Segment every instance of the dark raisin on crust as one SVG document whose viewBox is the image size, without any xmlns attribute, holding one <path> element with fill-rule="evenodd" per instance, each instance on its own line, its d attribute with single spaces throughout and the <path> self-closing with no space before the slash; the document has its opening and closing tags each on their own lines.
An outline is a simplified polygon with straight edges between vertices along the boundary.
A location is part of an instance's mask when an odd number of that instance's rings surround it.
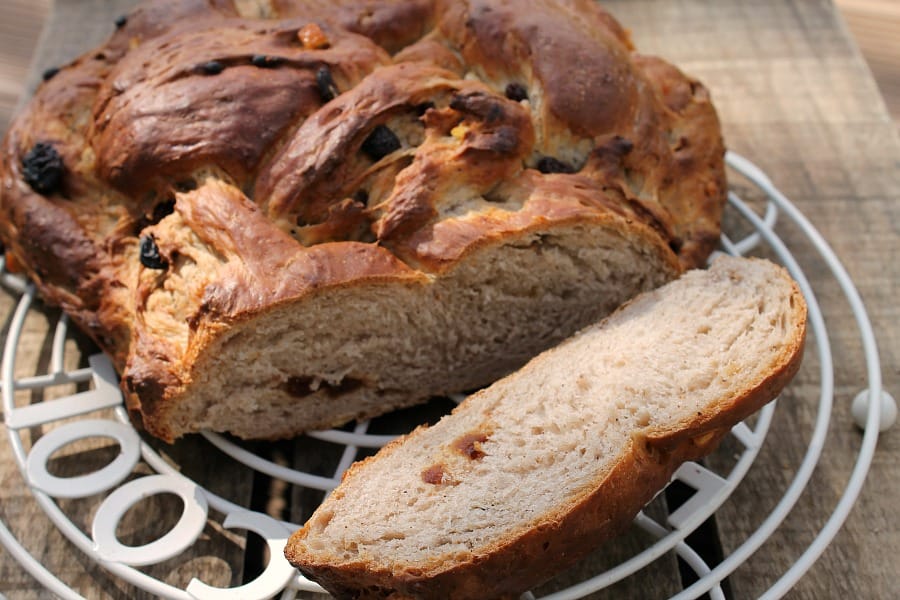
<svg viewBox="0 0 900 600">
<path fill-rule="evenodd" d="M 203 73 L 209 75 L 216 75 L 220 73 L 224 70 L 225 66 L 221 62 L 213 60 L 214 61 L 209 61 L 198 66 L 198 70 Z"/>
<path fill-rule="evenodd" d="M 329 67 L 323 65 L 316 71 L 316 80 L 319 93 L 323 102 L 328 102 L 337 96 L 339 92 L 333 78 Z"/>
<path fill-rule="evenodd" d="M 115 19 L 114 24 L 117 29 L 120 29 L 126 25 L 128 19 L 126 15 L 121 15 Z"/>
<path fill-rule="evenodd" d="M 376 161 L 397 150 L 401 147 L 401 143 L 395 134 L 386 125 L 378 125 L 365 140 L 361 147 L 362 151 L 372 159 Z"/>
<path fill-rule="evenodd" d="M 261 68 L 272 68 L 278 66 L 281 62 L 280 57 L 257 54 L 251 57 L 251 64 L 256 67 Z"/>
<path fill-rule="evenodd" d="M 553 173 L 573 173 L 577 170 L 572 166 L 556 158 L 545 156 L 538 160 L 536 167 L 539 171 L 546 174 Z"/>
<path fill-rule="evenodd" d="M 160 256 L 158 247 L 152 235 L 148 235 L 141 238 L 140 243 L 140 260 L 142 265 L 150 269 L 165 270 L 168 265 L 167 261 Z"/>
<path fill-rule="evenodd" d="M 42 80 L 47 81 L 53 78 L 57 74 L 58 74 L 61 68 L 55 67 L 51 67 L 44 70 L 42 74 Z"/>
<path fill-rule="evenodd" d="M 509 99 L 516 101 L 520 101 L 528 99 L 528 94 L 526 88 L 522 84 L 516 83 L 509 83 L 505 89 L 505 96 Z"/>
<path fill-rule="evenodd" d="M 65 168 L 62 159 L 56 150 L 51 144 L 44 142 L 37 142 L 22 160 L 22 170 L 24 179 L 34 191 L 42 195 L 47 195 L 57 191 L 61 183 Z"/>
</svg>

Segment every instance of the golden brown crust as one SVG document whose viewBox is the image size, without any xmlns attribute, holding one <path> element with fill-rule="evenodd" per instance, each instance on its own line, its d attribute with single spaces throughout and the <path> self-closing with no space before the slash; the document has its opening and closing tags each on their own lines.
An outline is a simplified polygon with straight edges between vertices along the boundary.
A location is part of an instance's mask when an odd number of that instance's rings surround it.
<svg viewBox="0 0 900 600">
<path fill-rule="evenodd" d="M 725 192 L 722 143 L 715 113 L 704 87 L 661 60 L 636 55 L 623 28 L 595 3 L 578 0 L 474 0 L 470 2 L 372 0 L 278 0 L 267 4 L 216 0 L 169 0 L 143 3 L 104 44 L 67 65 L 41 87 L 7 134 L 0 159 L 0 237 L 49 301 L 60 304 L 110 354 L 125 377 L 133 408 L 146 408 L 145 423 L 163 398 L 175 400 L 193 360 L 235 319 L 246 318 L 319 289 L 361 284 L 374 279 L 421 280 L 450 273 L 465 257 L 515 239 L 581 223 L 587 227 L 612 221 L 653 248 L 665 270 L 701 265 L 716 242 Z M 225 261 L 203 295 L 196 286 L 175 284 L 188 242 Z M 37 192 L 22 172 L 29 153 L 39 144 L 52 148 L 64 167 L 59 184 Z M 140 244 L 155 235 L 166 265 L 142 266 Z M 145 303 L 154 291 L 173 295 L 175 309 Z M 174 314 L 188 306 L 203 307 L 190 315 Z M 200 198 L 222 211 L 204 210 Z"/>
<path fill-rule="evenodd" d="M 704 87 L 661 59 L 633 54 L 623 29 L 595 3 L 566 2 L 570 10 L 578 10 L 579 19 L 547 2 L 531 3 L 526 11 L 517 2 L 452 2 L 438 28 L 462 49 L 463 58 L 491 82 L 528 82 L 531 88 L 539 87 L 537 153 L 550 156 L 560 153 L 559 145 L 591 140 L 589 153 L 581 158 L 580 172 L 598 181 L 641 211 L 669 239 L 685 267 L 699 267 L 717 243 L 725 180 L 721 166 L 724 149 L 717 120 Z"/>
<path fill-rule="evenodd" d="M 644 236 L 649 244 L 659 246 L 658 252 L 668 258 L 673 271 L 679 270 L 677 259 L 663 248 L 665 244 L 653 232 L 651 227 L 643 223 L 631 208 L 610 198 L 599 184 L 578 174 L 542 175 L 533 170 L 525 170 L 516 178 L 503 184 L 501 188 L 509 203 L 519 208 L 512 212 L 503 204 L 474 213 L 444 219 L 427 225 L 391 246 L 392 250 L 403 260 L 434 273 L 440 273 L 451 269 L 471 252 L 525 232 L 545 230 L 548 220 L 559 225 L 580 223 L 586 226 L 601 223 L 619 223 L 623 228 L 622 235 Z"/>
<path fill-rule="evenodd" d="M 96 101 L 92 142 L 97 154 L 99 176 L 132 195 L 190 179 L 194 171 L 213 164 L 239 185 L 246 183 L 265 154 L 284 136 L 287 128 L 323 106 L 315 75 L 317 69 L 327 66 L 338 84 L 350 88 L 377 65 L 387 60 L 385 53 L 365 38 L 339 31 L 327 31 L 330 45 L 322 49 L 308 49 L 297 43 L 296 32 L 306 21 L 289 20 L 266 22 L 225 19 L 217 29 L 179 30 L 149 41 L 125 55 L 108 76 Z M 254 56 L 267 56 L 272 66 L 263 69 L 253 64 Z M 207 72 L 210 62 L 221 64 L 222 71 L 213 75 Z M 235 97 L 241 98 L 234 110 L 223 110 Z"/>
<path fill-rule="evenodd" d="M 446 16 L 438 23 L 441 33 L 460 47 L 464 59 L 492 80 L 530 77 L 540 83 L 543 92 L 542 109 L 544 118 L 553 117 L 568 126 L 578 136 L 592 137 L 626 127 L 632 116 L 639 91 L 634 67 L 629 59 L 629 50 L 623 40 L 603 22 L 590 22 L 560 9 L 555 1 L 529 2 L 529 10 L 522 10 L 522 4 L 512 1 L 472 0 L 467 2 L 448 2 Z"/>
<path fill-rule="evenodd" d="M 148 305 L 149 298 L 159 287 L 157 274 L 146 269 L 137 288 L 137 334 L 132 355 L 123 372 L 123 382 L 129 392 L 129 409 L 136 414 L 143 414 L 142 423 L 148 431 L 167 440 L 176 437 L 166 425 L 165 413 L 189 382 L 196 362 L 221 329 L 285 302 L 299 300 L 324 289 L 378 282 L 421 283 L 424 278 L 379 246 L 352 242 L 322 244 L 304 249 L 262 214 L 261 210 L 235 187 L 212 181 L 193 191 L 179 195 L 174 208 L 181 221 L 209 248 L 214 248 L 220 264 L 193 281 L 193 294 L 178 317 L 187 338 L 184 347 L 175 349 L 169 341 L 180 338 L 179 331 L 161 330 L 161 325 L 147 323 L 156 314 Z M 187 247 L 162 223 L 147 230 L 156 240 L 161 257 L 174 264 Z M 171 356 L 184 357 L 173 365 Z"/>
</svg>

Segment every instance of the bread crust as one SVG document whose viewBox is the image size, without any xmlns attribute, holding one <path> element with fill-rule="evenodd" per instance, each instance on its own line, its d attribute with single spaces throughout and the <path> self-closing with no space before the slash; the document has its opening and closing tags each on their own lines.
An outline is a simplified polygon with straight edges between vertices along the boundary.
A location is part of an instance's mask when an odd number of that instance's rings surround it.
<svg viewBox="0 0 900 600">
<path fill-rule="evenodd" d="M 660 282 L 703 262 L 717 240 L 725 189 L 722 140 L 715 112 L 704 86 L 661 60 L 636 55 L 624 30 L 595 3 L 546 1 L 536 4 L 507 0 L 462 2 L 341 0 L 332 2 L 272 1 L 266 11 L 226 0 L 164 0 L 142 4 L 105 44 L 78 58 L 40 86 L 30 104 L 13 123 L 0 152 L 0 238 L 49 302 L 60 305 L 113 358 L 133 413 L 153 433 L 170 440 L 192 429 L 165 422 L 166 403 L 186 402 L 204 357 L 238 323 L 322 292 L 356 286 L 365 295 L 372 285 L 421 285 L 451 276 L 475 257 L 534 238 L 533 252 L 541 252 L 540 239 L 578 223 L 619 231 L 645 248 L 642 252 Z M 242 235 L 239 253 L 204 295 L 178 276 L 186 255 L 203 252 L 213 266 Z M 64 166 L 58 187 L 42 193 L 30 186 L 23 171 L 28 153 L 40 143 L 52 147 Z M 166 261 L 152 268 L 141 264 L 141 246 L 150 237 Z M 385 127 L 394 138 L 373 154 L 370 139 Z M 303 42 L 302 28 L 314 25 L 323 42 Z M 290 435 L 317 424 L 301 422 L 277 435 Z M 202 207 L 201 198 L 232 220 L 226 222 Z M 407 390 L 412 399 L 438 390 Z"/>
</svg>

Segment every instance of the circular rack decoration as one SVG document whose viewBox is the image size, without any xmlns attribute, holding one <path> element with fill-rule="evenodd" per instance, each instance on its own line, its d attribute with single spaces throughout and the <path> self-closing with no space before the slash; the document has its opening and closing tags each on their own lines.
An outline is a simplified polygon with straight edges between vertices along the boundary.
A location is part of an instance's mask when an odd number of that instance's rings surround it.
<svg viewBox="0 0 900 600">
<path fill-rule="evenodd" d="M 15 460 L 36 502 L 71 543 L 113 575 L 157 596 L 171 598 L 294 598 L 299 591 L 322 592 L 321 588 L 295 571 L 281 555 L 286 539 L 299 524 L 283 522 L 220 497 L 184 476 L 138 436 L 128 419 L 111 362 L 103 355 L 90 356 L 87 368 L 66 371 L 63 362 L 68 320 L 63 315 L 55 327 L 48 373 L 15 379 L 14 368 L 25 318 L 37 295 L 32 284 L 1 269 L 0 282 L 20 297 L 5 343 L 0 374 L 5 425 Z M 724 598 L 720 583 L 767 540 L 794 507 L 821 456 L 834 398 L 834 373 L 826 323 L 807 278 L 787 246 L 773 230 L 780 213 L 796 224 L 823 258 L 846 297 L 859 330 L 866 362 L 868 386 L 855 404 L 854 414 L 865 419 L 861 447 L 843 495 L 813 542 L 764 594 L 765 598 L 780 598 L 801 578 L 829 544 L 845 520 L 860 491 L 872 459 L 879 432 L 881 405 L 886 415 L 897 414 L 893 399 L 881 389 L 879 358 L 869 318 L 852 281 L 824 239 L 760 169 L 736 154 L 728 153 L 726 162 L 768 198 L 763 216 L 759 216 L 733 191 L 728 194 L 729 203 L 754 231 L 738 241 L 722 234 L 720 252 L 741 256 L 765 243 L 798 282 L 808 303 L 809 326 L 818 355 L 820 386 L 817 416 L 806 453 L 791 483 L 771 512 L 746 540 L 712 569 L 684 540 L 723 504 L 743 479 L 763 445 L 775 411 L 775 401 L 764 407 L 752 424 L 740 422 L 731 432 L 741 453 L 728 472 L 718 473 L 693 461 L 683 464 L 672 477 L 693 489 L 693 495 L 661 522 L 641 511 L 634 520 L 636 526 L 657 539 L 653 544 L 610 569 L 543 598 L 560 600 L 580 598 L 633 574 L 671 551 L 695 572 L 698 579 L 674 598 L 693 598 L 708 592 L 713 599 Z M 209 507 L 225 515 L 222 527 L 247 529 L 260 535 L 269 547 L 270 560 L 260 576 L 242 586 L 228 589 L 214 588 L 194 578 L 183 590 L 154 578 L 137 568 L 169 559 L 194 544 L 209 519 Z M 212 446 L 255 471 L 293 485 L 328 492 L 339 484 L 341 475 L 357 457 L 361 448 L 379 448 L 393 437 L 367 433 L 369 422 L 360 422 L 352 431 L 334 430 L 308 433 L 308 438 L 345 447 L 332 478 L 286 467 L 253 453 L 222 435 L 207 432 L 202 435 Z M 177 494 L 184 504 L 178 523 L 161 538 L 139 547 L 123 546 L 116 537 L 116 527 L 122 516 L 142 498 L 161 493 Z M 54 453 L 71 442 L 88 437 L 112 438 L 121 447 L 118 457 L 99 471 L 71 478 L 55 477 L 48 472 L 47 462 Z M 0 520 L 0 540 L 21 565 L 50 591 L 65 599 L 81 597 L 41 565 Z M 95 513 L 90 533 L 81 530 L 64 512 L 57 499 L 89 496 L 110 491 Z M 23 406 L 15 406 L 14 391 L 88 382 L 94 383 L 90 390 L 62 398 Z M 22 435 L 24 430 L 75 417 L 45 434 L 27 450 Z M 128 480 L 140 459 L 157 473 Z M 116 420 L 85 417 L 102 409 L 113 409 Z M 523 599 L 535 598 L 529 591 Z"/>
</svg>

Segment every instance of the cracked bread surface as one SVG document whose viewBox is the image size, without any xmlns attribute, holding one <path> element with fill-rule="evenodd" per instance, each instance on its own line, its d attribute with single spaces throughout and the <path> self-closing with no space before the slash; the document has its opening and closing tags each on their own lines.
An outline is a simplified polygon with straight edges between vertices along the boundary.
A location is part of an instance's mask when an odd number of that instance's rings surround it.
<svg viewBox="0 0 900 600">
<path fill-rule="evenodd" d="M 0 237 L 49 302 L 60 305 L 114 359 L 132 413 L 150 433 L 168 440 L 206 428 L 250 438 L 285 437 L 489 383 L 631 297 L 704 262 L 717 240 L 725 190 L 722 139 L 707 89 L 662 60 L 637 54 L 621 25 L 593 2 L 496 0 L 463 2 L 168 0 L 144 3 L 100 46 L 65 66 L 41 86 L 6 136 L 0 156 Z"/>
<path fill-rule="evenodd" d="M 708 455 L 733 426 L 774 398 L 799 369 L 805 339 L 806 305 L 798 287 L 785 270 L 765 260 L 722 257 L 707 270 L 693 270 L 665 286 L 636 297 L 599 324 L 587 328 L 529 362 L 518 371 L 467 398 L 453 412 L 431 427 L 422 427 L 350 467 L 340 485 L 290 539 L 285 552 L 291 563 L 339 598 L 482 599 L 517 596 L 575 562 L 629 524 L 639 509 L 659 491 L 682 462 Z"/>
</svg>

